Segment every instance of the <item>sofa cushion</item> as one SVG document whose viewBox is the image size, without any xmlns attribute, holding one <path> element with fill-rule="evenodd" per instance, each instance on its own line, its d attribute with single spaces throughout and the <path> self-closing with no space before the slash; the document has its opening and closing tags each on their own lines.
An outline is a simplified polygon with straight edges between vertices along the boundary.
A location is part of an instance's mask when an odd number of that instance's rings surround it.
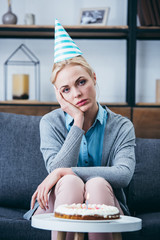
<svg viewBox="0 0 160 240">
<path fill-rule="evenodd" d="M 51 239 L 51 235 L 50 231 L 47 231 L 38 229 L 31 227 L 31 222 L 23 219 L 23 215 L 25 211 L 26 210 L 18 209 L 4 208 L 0 207 L 0 240 L 16 240 L 20 239 L 27 240 L 49 240 Z"/>
<path fill-rule="evenodd" d="M 23 217 L 23 216 L 26 211 L 26 209 L 8 208 L 4 207 L 0 207 L 0 218 L 2 222 L 2 219 L 10 220 L 8 219 L 17 220 L 15 219 L 19 220 L 18 219 L 20 220 L 21 219 L 22 221 Z"/>
<path fill-rule="evenodd" d="M 140 233 L 141 235 L 141 239 L 148 240 L 152 239 L 157 240 L 159 240 L 160 238 L 160 212 L 149 212 L 151 213 L 146 213 L 137 215 L 137 217 L 142 219 L 142 229 Z"/>
<path fill-rule="evenodd" d="M 156 211 L 160 210 L 160 139 L 137 139 L 136 142 L 136 147 L 135 151 L 136 155 L 136 166 L 134 175 L 131 182 L 129 186 L 128 204 L 130 209 L 138 212 L 141 213 L 145 211 L 149 212 L 150 211 Z"/>
<path fill-rule="evenodd" d="M 160 238 L 160 212 L 152 212 L 150 213 L 146 213 L 137 215 L 135 216 L 141 219 L 142 219 L 142 228 L 140 231 L 128 232 L 122 233 L 123 239 L 124 240 L 151 240 L 151 239 L 155 240 L 159 240 Z"/>
<path fill-rule="evenodd" d="M 39 147 L 40 147 L 39 124 L 41 117 L 37 116 L 28 116 L 15 114 L 5 113 L 0 113 L 0 205 L 2 206 L 18 208 L 24 208 L 29 209 L 30 205 L 30 200 L 33 193 L 37 187 L 40 182 L 46 177 L 47 173 L 45 168 L 43 159 Z"/>
</svg>

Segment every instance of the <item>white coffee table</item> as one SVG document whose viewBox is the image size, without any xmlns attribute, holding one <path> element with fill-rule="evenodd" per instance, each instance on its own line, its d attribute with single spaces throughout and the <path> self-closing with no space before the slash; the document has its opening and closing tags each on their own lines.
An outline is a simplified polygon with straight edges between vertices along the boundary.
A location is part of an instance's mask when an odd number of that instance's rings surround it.
<svg viewBox="0 0 160 240">
<path fill-rule="evenodd" d="M 55 218 L 53 213 L 48 213 L 50 214 L 43 214 L 35 215 L 32 217 L 32 221 L 31 226 L 37 228 L 46 230 L 59 231 L 57 239 L 61 240 L 65 239 L 65 232 L 75 232 L 75 238 L 73 239 L 83 239 L 83 234 L 81 233 L 88 232 L 100 232 L 105 233 L 109 232 L 113 233 L 120 232 L 127 232 L 140 230 L 142 227 L 142 220 L 138 218 L 126 216 L 120 216 L 120 219 L 114 220 L 102 220 L 98 221 L 94 220 L 75 220 L 65 219 Z"/>
</svg>

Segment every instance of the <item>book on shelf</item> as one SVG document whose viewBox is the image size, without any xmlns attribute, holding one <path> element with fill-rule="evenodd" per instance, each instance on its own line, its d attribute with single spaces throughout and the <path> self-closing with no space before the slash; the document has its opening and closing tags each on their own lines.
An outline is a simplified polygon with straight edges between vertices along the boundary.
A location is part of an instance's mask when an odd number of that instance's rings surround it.
<svg viewBox="0 0 160 240">
<path fill-rule="evenodd" d="M 157 79 L 156 82 L 156 103 L 160 103 L 160 79 Z"/>
<path fill-rule="evenodd" d="M 160 26 L 160 0 L 138 0 L 137 9 L 139 19 L 141 26 Z"/>
<path fill-rule="evenodd" d="M 140 7 L 140 11 L 142 12 L 142 16 L 140 17 L 144 16 L 143 17 L 144 20 L 143 25 L 141 23 L 141 19 L 139 19 L 140 21 L 140 23 L 142 26 L 151 26 L 152 24 L 152 22 L 150 14 L 148 7 L 148 4 L 147 6 L 146 1 L 149 1 L 147 0 L 138 0 L 138 7 Z"/>
<path fill-rule="evenodd" d="M 142 7 L 141 0 L 138 0 L 137 6 L 137 10 L 140 23 L 141 26 L 145 26 L 145 21 L 144 16 L 142 11 Z"/>
<path fill-rule="evenodd" d="M 156 22 L 157 20 L 157 25 L 160 26 L 160 0 L 153 0 L 153 7 L 155 12 Z"/>
<path fill-rule="evenodd" d="M 156 21 L 155 14 L 153 6 L 153 0 L 146 0 L 146 4 L 150 15 L 151 21 L 151 26 L 156 26 L 157 25 Z"/>
<path fill-rule="evenodd" d="M 160 0 L 156 0 L 157 5 L 159 13 L 160 15 Z"/>
</svg>

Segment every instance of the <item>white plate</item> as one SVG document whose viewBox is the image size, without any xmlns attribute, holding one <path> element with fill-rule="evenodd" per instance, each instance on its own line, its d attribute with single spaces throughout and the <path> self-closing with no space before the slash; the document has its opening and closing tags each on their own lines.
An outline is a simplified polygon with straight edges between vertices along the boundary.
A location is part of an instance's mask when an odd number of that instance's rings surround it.
<svg viewBox="0 0 160 240">
<path fill-rule="evenodd" d="M 53 220 L 58 221 L 74 222 L 83 223 L 81 222 L 85 223 L 83 222 L 88 223 L 108 223 L 106 222 L 110 223 L 108 222 L 114 222 L 120 220 L 121 216 L 119 219 L 115 219 L 103 220 L 84 220 L 70 219 L 61 218 L 57 218 L 53 216 Z"/>
</svg>

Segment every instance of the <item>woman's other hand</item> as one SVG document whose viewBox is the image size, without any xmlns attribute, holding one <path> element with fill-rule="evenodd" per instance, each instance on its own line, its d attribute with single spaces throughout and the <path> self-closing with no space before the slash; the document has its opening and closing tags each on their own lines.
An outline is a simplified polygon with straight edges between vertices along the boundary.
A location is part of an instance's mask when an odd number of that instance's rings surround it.
<svg viewBox="0 0 160 240">
<path fill-rule="evenodd" d="M 84 113 L 77 107 L 70 103 L 66 100 L 64 98 L 62 95 L 62 93 L 55 87 L 56 96 L 57 100 L 59 103 L 63 111 L 69 114 L 74 120 L 74 125 L 75 125 L 81 128 L 83 127 L 84 119 Z"/>
<path fill-rule="evenodd" d="M 33 209 L 36 200 L 36 198 L 39 204 L 42 209 L 46 210 L 47 207 L 48 209 L 48 194 L 49 192 L 58 181 L 59 179 L 65 175 L 75 175 L 71 168 L 60 168 L 56 169 L 47 176 L 43 181 L 37 188 L 37 189 L 34 193 L 32 197 L 31 204 L 31 209 Z"/>
</svg>

